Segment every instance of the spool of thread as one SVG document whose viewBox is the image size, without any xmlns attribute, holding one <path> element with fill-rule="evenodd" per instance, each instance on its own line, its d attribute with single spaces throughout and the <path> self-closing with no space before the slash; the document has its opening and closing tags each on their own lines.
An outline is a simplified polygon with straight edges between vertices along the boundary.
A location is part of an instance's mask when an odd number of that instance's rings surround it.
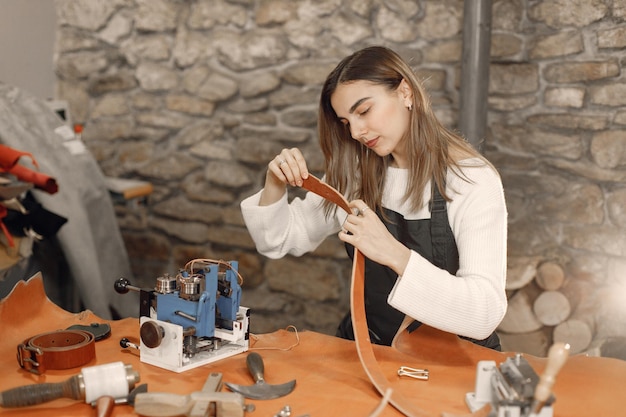
<svg viewBox="0 0 626 417">
<path fill-rule="evenodd" d="M 114 398 L 124 398 L 128 396 L 130 388 L 139 379 L 137 374 L 137 378 L 127 372 L 127 366 L 122 362 L 114 362 L 107 364 L 83 368 L 81 372 L 85 389 L 85 402 L 89 404 L 94 401 L 103 396 L 110 396 Z"/>
</svg>

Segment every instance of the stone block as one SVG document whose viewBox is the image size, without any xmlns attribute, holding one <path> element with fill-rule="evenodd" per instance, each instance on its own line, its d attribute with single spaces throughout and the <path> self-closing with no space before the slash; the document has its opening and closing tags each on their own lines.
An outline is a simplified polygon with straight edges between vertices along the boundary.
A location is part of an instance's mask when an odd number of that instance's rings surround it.
<svg viewBox="0 0 626 417">
<path fill-rule="evenodd" d="M 559 83 L 565 83 L 588 82 L 614 77 L 619 75 L 620 71 L 620 67 L 616 59 L 609 59 L 608 60 L 598 61 L 576 62 L 561 62 L 550 64 L 544 69 L 543 74 L 545 78 L 548 82 Z"/>
<path fill-rule="evenodd" d="M 626 47 L 626 28 L 622 27 L 607 29 L 598 31 L 597 36 L 597 40 L 598 48 L 602 49 L 617 48 L 622 48 Z"/>
<path fill-rule="evenodd" d="M 567 30 L 555 34 L 538 36 L 532 41 L 529 56 L 532 59 L 539 59 L 563 56 L 571 55 L 580 53 L 584 51 L 584 44 L 582 35 L 579 31 Z"/>
<path fill-rule="evenodd" d="M 599 85 L 590 87 L 589 90 L 590 102 L 594 104 L 616 107 L 626 106 L 626 83 L 610 83 L 612 84 Z"/>
<path fill-rule="evenodd" d="M 560 107 L 582 108 L 584 103 L 585 91 L 583 88 L 571 87 L 558 87 L 556 88 L 547 88 L 544 94 L 544 103 L 549 106 Z"/>
<path fill-rule="evenodd" d="M 529 93 L 537 91 L 539 87 L 539 78 L 538 67 L 536 64 L 516 63 L 507 63 L 505 64 L 492 64 L 490 67 L 489 93 L 493 94 L 514 94 Z"/>
</svg>

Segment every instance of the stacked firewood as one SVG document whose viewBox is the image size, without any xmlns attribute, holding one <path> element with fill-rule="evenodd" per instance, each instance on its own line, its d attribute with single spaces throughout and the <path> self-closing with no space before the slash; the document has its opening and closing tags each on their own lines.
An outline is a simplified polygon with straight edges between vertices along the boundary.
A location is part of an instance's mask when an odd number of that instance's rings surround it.
<svg viewBox="0 0 626 417">
<path fill-rule="evenodd" d="M 580 294 L 575 285 L 568 285 L 563 267 L 557 261 L 542 261 L 535 265 L 531 262 L 516 268 L 514 264 L 511 269 L 515 271 L 510 277 L 507 287 L 509 306 L 506 314 L 498 329 L 504 350 L 523 352 L 538 356 L 545 357 L 549 348 L 554 342 L 568 342 L 572 354 L 584 352 L 590 347 L 593 339 L 594 325 L 592 316 L 584 313 L 577 308 Z"/>
</svg>

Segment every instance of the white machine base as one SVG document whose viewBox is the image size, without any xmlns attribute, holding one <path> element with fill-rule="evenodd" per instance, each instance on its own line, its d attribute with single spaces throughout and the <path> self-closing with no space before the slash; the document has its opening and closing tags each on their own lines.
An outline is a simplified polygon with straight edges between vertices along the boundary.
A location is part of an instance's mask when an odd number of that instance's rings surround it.
<svg viewBox="0 0 626 417">
<path fill-rule="evenodd" d="M 477 365 L 477 370 L 475 384 L 475 392 L 466 393 L 465 401 L 470 411 L 473 413 L 479 410 L 489 403 L 493 404 L 494 400 L 493 396 L 491 380 L 492 375 L 495 371 L 497 366 L 495 361 L 479 361 Z M 491 413 L 488 417 L 521 417 L 521 410 L 519 406 L 509 405 L 501 405 L 494 408 L 497 414 Z M 543 406 L 539 413 L 532 413 L 527 417 L 553 417 L 553 408 L 550 406 Z"/>
<path fill-rule="evenodd" d="M 500 406 L 497 410 L 497 414 L 490 414 L 490 417 L 521 417 L 521 411 L 519 407 L 513 406 Z M 465 399 L 469 409 L 473 413 L 479 410 L 485 406 L 488 402 L 477 402 L 475 393 L 467 393 Z M 550 406 L 544 406 L 539 413 L 532 413 L 527 417 L 553 417 L 553 408 Z"/>
<path fill-rule="evenodd" d="M 148 321 L 153 321 L 163 328 L 164 334 L 160 345 L 154 348 L 148 348 L 141 340 L 140 349 L 140 360 L 145 363 L 179 373 L 211 363 L 247 351 L 249 347 L 248 332 L 248 309 L 240 306 L 238 315 L 244 318 L 233 322 L 233 330 L 215 329 L 215 337 L 220 340 L 218 348 L 199 352 L 191 357 L 186 357 L 183 353 L 183 330 L 182 326 L 144 316 L 140 317 L 140 325 Z M 202 347 L 202 342 L 198 340 L 198 347 Z"/>
</svg>

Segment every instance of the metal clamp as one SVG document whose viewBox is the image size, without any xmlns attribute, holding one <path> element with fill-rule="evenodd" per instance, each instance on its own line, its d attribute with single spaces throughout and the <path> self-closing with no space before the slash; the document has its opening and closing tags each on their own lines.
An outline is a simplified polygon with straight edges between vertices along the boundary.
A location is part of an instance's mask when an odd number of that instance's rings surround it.
<svg viewBox="0 0 626 417">
<path fill-rule="evenodd" d="M 398 376 L 405 376 L 420 380 L 429 380 L 429 371 L 426 369 L 421 369 L 413 368 L 405 366 L 401 366 L 397 372 Z"/>
</svg>

